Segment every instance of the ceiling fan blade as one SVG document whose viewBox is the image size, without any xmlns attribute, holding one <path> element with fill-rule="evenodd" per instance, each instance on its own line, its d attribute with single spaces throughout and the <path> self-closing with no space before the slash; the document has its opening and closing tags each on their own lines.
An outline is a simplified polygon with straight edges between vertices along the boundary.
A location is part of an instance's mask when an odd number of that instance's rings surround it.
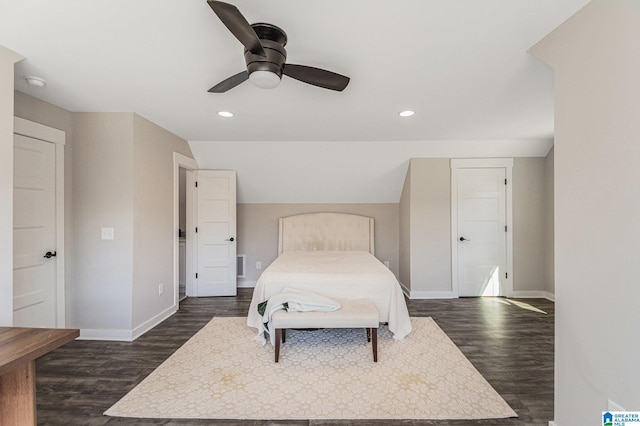
<svg viewBox="0 0 640 426">
<path fill-rule="evenodd" d="M 345 89 L 349 82 L 350 78 L 336 73 L 314 67 L 292 64 L 285 64 L 283 70 L 283 74 L 303 82 L 320 87 L 337 91 L 341 91 Z"/>
<path fill-rule="evenodd" d="M 267 56 L 256 33 L 238 9 L 233 5 L 219 1 L 207 0 L 207 3 L 222 22 L 230 31 L 251 53 L 264 57 Z"/>
<path fill-rule="evenodd" d="M 223 93 L 233 88 L 247 80 L 248 80 L 249 76 L 247 71 L 243 71 L 239 73 L 228 78 L 209 89 L 208 92 L 213 93 Z"/>
</svg>

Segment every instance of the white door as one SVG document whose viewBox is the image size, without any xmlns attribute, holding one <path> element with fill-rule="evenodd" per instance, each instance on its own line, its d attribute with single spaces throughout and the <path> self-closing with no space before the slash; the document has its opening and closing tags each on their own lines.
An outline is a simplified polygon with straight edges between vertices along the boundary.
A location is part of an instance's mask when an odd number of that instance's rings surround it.
<svg viewBox="0 0 640 426">
<path fill-rule="evenodd" d="M 56 273 L 55 263 L 57 259 L 54 255 L 56 251 L 55 166 L 55 144 L 19 135 L 14 135 L 14 250 L 14 272 L 14 326 L 35 327 L 56 327 Z"/>
<path fill-rule="evenodd" d="M 236 171 L 223 171 L 199 170 L 196 174 L 197 230 L 196 235 L 197 241 L 196 296 L 232 296 L 237 294 L 236 271 L 237 266 L 236 253 Z"/>
<path fill-rule="evenodd" d="M 494 296 L 505 295 L 503 284 L 506 278 L 506 250 L 507 246 L 506 209 L 506 170 L 502 168 L 462 168 L 457 171 L 457 234 L 458 284 L 459 296 Z"/>
</svg>

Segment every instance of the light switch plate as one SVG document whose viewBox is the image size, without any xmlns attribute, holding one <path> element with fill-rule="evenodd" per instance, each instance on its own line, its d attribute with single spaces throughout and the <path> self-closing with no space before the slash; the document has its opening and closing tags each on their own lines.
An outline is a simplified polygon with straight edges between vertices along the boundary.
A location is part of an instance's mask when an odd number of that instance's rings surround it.
<svg viewBox="0 0 640 426">
<path fill-rule="evenodd" d="M 113 240 L 114 238 L 114 228 L 112 227 L 103 227 L 101 230 L 102 241 L 103 240 Z"/>
</svg>

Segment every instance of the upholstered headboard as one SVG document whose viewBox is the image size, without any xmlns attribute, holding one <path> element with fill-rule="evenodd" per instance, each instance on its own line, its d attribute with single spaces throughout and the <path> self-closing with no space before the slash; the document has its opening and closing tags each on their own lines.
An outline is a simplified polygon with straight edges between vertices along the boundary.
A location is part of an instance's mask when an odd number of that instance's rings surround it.
<svg viewBox="0 0 640 426">
<path fill-rule="evenodd" d="M 351 214 L 339 213 L 309 213 L 279 218 L 279 231 L 278 254 L 287 251 L 334 251 L 339 250 L 346 251 L 357 250 L 368 251 L 375 256 L 374 235 L 374 218 Z"/>
</svg>

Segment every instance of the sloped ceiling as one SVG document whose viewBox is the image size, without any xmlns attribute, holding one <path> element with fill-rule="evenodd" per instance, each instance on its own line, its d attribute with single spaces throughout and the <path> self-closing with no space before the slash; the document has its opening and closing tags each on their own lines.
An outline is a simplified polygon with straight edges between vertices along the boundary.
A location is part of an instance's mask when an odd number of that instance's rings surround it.
<svg viewBox="0 0 640 426">
<path fill-rule="evenodd" d="M 250 22 L 270 22 L 288 32 L 288 61 L 327 69 L 352 77 L 344 93 L 320 89 L 286 77 L 278 88 L 270 90 L 255 88 L 248 81 L 224 94 L 206 93 L 212 85 L 244 69 L 243 48 L 212 12 L 205 0 L 5 0 L 0 3 L 0 43 L 27 58 L 16 66 L 16 89 L 72 111 L 133 111 L 189 141 L 200 167 L 238 168 L 239 172 L 261 159 L 263 168 L 270 171 L 281 165 L 276 154 L 290 154 L 291 173 L 314 168 L 318 149 L 336 161 L 317 168 L 331 171 L 341 185 L 329 188 L 311 201 L 349 199 L 345 183 L 353 178 L 353 165 L 369 153 L 368 148 L 353 150 L 353 142 L 375 142 L 389 160 L 363 162 L 364 187 L 384 178 L 379 169 L 395 170 L 413 156 L 426 156 L 515 155 L 524 143 L 545 155 L 553 135 L 553 71 L 529 55 L 526 50 L 584 5 L 588 0 L 340 0 L 302 1 L 296 0 L 232 1 Z M 298 190 L 286 187 L 268 196 L 257 197 L 247 188 L 261 185 L 261 177 L 246 176 L 246 202 L 298 200 Z M 443 147 L 431 152 L 433 141 L 477 141 L 471 154 L 460 153 L 456 144 L 449 155 Z M 40 89 L 28 86 L 23 78 L 28 75 L 43 77 L 48 85 Z M 378 198 L 398 201 L 397 181 Z M 396 113 L 407 108 L 417 111 L 413 117 L 401 119 Z M 222 109 L 236 114 L 229 120 L 216 115 Z M 485 154 L 475 154 L 478 147 L 487 145 Z M 228 154 L 226 159 L 216 154 L 216 147 Z M 227 142 L 242 142 L 229 149 Z M 255 157 L 265 150 L 270 154 Z"/>
</svg>

